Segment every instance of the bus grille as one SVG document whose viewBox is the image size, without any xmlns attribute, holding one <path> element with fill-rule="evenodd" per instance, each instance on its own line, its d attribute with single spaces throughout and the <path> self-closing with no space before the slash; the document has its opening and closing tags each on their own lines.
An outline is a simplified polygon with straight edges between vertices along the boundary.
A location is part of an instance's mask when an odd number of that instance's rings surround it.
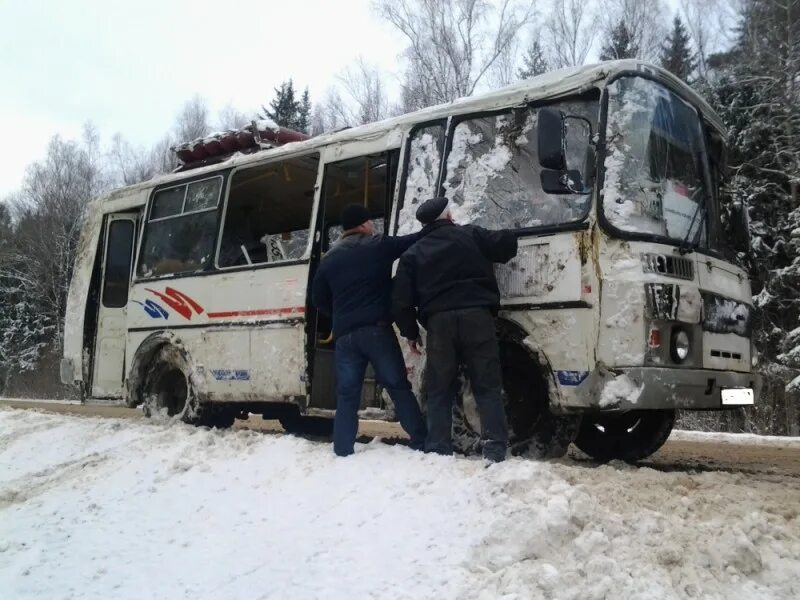
<svg viewBox="0 0 800 600">
<path fill-rule="evenodd" d="M 677 279 L 690 280 L 694 280 L 694 265 L 691 259 L 652 253 L 641 253 L 643 272 L 656 273 Z"/>
</svg>

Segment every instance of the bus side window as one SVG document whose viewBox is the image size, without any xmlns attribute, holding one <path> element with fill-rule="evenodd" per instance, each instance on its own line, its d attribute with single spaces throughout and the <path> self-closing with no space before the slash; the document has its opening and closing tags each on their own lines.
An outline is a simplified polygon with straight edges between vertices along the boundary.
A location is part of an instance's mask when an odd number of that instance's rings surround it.
<svg viewBox="0 0 800 600">
<path fill-rule="evenodd" d="M 308 247 L 311 216 L 320 155 L 315 155 L 293 158 L 236 171 L 232 178 L 217 261 L 218 267 L 224 268 L 299 260 L 304 256 Z"/>
<path fill-rule="evenodd" d="M 134 224 L 132 220 L 125 219 L 113 221 L 109 226 L 108 241 L 105 259 L 105 273 L 103 286 L 102 299 L 103 306 L 110 308 L 120 308 L 126 306 L 128 299 L 128 293 L 130 280 L 132 256 L 132 249 L 134 241 Z"/>
<path fill-rule="evenodd" d="M 223 180 L 222 176 L 214 176 L 209 178 L 178 185 L 156 191 L 152 199 L 143 237 L 141 254 L 137 270 L 138 277 L 150 277 L 204 270 L 209 265 L 213 250 L 217 224 L 217 209 Z"/>
</svg>

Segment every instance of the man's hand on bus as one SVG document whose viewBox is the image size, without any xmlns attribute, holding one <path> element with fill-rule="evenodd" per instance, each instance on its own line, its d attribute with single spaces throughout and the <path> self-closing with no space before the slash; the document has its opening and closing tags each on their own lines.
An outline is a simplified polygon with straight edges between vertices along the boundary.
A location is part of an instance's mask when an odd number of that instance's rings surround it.
<svg viewBox="0 0 800 600">
<path fill-rule="evenodd" d="M 423 344 L 421 338 L 418 338 L 414 340 L 409 340 L 409 346 L 412 354 L 418 355 L 422 355 L 422 350 Z"/>
</svg>

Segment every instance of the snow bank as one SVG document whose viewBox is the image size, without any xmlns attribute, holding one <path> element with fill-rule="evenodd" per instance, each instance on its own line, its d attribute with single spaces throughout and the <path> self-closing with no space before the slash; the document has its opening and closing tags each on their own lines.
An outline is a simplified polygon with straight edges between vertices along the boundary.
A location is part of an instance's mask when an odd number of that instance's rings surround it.
<svg viewBox="0 0 800 600">
<path fill-rule="evenodd" d="M 682 430 L 673 430 L 670 437 L 671 440 L 697 442 L 709 442 L 740 445 L 752 445 L 782 447 L 800 447 L 800 437 L 776 436 L 765 436 L 752 434 L 740 433 L 709 432 Z"/>
<path fill-rule="evenodd" d="M 0 409 L 0 588 L 8 598 L 457 598 L 461 599 L 596 598 L 788 598 L 800 595 L 800 525 L 796 482 L 723 473 L 667 473 L 621 465 L 590 467 L 568 463 L 513 460 L 485 469 L 482 461 L 425 455 L 375 442 L 358 446 L 356 456 L 337 460 L 327 444 L 245 431 L 212 431 L 173 424 L 75 417 Z"/>
</svg>

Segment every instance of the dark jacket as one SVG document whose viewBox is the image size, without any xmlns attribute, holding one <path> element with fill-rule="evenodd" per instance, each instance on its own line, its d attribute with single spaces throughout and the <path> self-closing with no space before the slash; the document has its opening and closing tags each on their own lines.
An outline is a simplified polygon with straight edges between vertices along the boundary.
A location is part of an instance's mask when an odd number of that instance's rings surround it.
<svg viewBox="0 0 800 600">
<path fill-rule="evenodd" d="M 512 231 L 491 231 L 472 225 L 459 226 L 445 220 L 438 220 L 422 229 L 420 241 L 402 255 L 393 284 L 392 313 L 402 335 L 409 339 L 416 339 L 419 334 L 417 317 L 424 326 L 428 317 L 436 312 L 473 307 L 487 307 L 496 313 L 499 307 L 500 297 L 492 263 L 505 263 L 517 254 L 517 239 Z"/>
<path fill-rule="evenodd" d="M 339 338 L 357 328 L 382 322 L 391 322 L 391 272 L 393 262 L 418 239 L 419 234 L 398 237 L 372 236 L 354 234 L 339 240 L 322 259 L 312 285 L 312 302 L 316 308 L 333 319 L 333 332 Z"/>
</svg>

